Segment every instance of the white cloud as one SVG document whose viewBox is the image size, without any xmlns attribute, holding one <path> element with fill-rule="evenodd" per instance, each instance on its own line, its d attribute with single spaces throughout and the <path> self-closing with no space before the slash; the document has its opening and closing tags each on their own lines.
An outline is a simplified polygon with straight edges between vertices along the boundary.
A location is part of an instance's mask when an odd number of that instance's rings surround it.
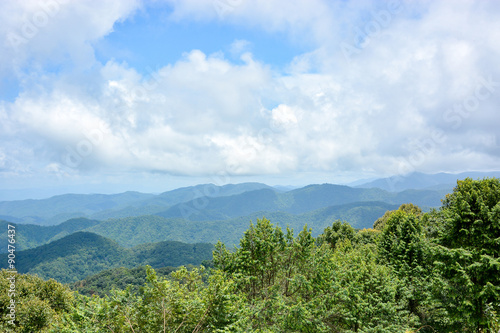
<svg viewBox="0 0 500 333">
<path fill-rule="evenodd" d="M 137 9 L 139 5 L 138 0 L 112 1 L 114 0 L 96 1 L 52 0 L 38 1 L 12 1 L 2 2 L 0 14 L 1 25 L 0 30 L 2 52 L 0 54 L 0 75 L 17 76 L 21 81 L 34 72 L 42 73 L 46 67 L 62 67 L 66 70 L 74 68 L 87 68 L 94 65 L 94 51 L 91 44 L 111 32 L 115 23 L 124 19 Z"/>
<path fill-rule="evenodd" d="M 308 52 L 295 57 L 285 73 L 273 72 L 270 66 L 254 60 L 248 49 L 250 41 L 236 39 L 231 48 L 234 53 L 241 54 L 242 64 L 228 61 L 222 53 L 208 54 L 191 49 L 178 61 L 145 75 L 127 65 L 111 60 L 101 66 L 93 57 L 92 42 L 110 32 L 114 23 L 127 17 L 142 5 L 135 2 L 93 2 L 62 4 L 57 15 L 27 44 L 16 51 L 9 49 L 0 60 L 6 60 L 3 72 L 21 71 L 20 77 L 30 78 L 30 89 L 22 93 L 14 103 L 3 102 L 0 109 L 3 145 L 1 167 L 29 171 L 39 169 L 60 174 L 62 170 L 89 172 L 106 170 L 162 172 L 180 175 L 211 175 L 222 171 L 239 175 L 290 174 L 297 172 L 326 172 L 386 175 L 408 171 L 460 171 L 466 169 L 492 169 L 500 162 L 497 131 L 500 118 L 497 106 L 500 101 L 500 35 L 499 6 L 494 2 L 403 2 L 400 10 L 384 23 L 379 18 L 381 11 L 389 10 L 385 4 L 374 3 L 314 1 L 224 1 L 232 6 L 222 14 L 213 8 L 214 2 L 197 0 L 170 1 L 174 12 L 169 19 L 216 21 L 258 30 L 262 33 L 287 32 L 293 44 L 307 37 Z M 38 10 L 36 1 L 16 6 L 9 2 L 3 15 L 6 20 L 3 33 L 22 25 L 23 15 L 29 17 Z M 60 72 L 44 72 L 44 62 L 65 63 L 66 58 L 86 68 L 86 75 L 64 68 Z M 341 48 L 346 42 L 357 51 L 347 59 Z M 371 23 L 380 25 L 377 33 L 365 33 Z M 364 43 L 352 42 L 365 30 Z M 13 61 L 14 52 L 19 52 L 19 60 Z M 38 65 L 26 65 L 29 58 Z"/>
</svg>

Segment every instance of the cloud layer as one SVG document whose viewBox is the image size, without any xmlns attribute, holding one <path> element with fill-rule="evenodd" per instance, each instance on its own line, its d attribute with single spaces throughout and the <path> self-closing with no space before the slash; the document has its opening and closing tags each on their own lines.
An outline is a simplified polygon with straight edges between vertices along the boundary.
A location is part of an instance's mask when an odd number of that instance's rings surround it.
<svg viewBox="0 0 500 333">
<path fill-rule="evenodd" d="M 16 99 L 0 101 L 0 171 L 3 179 L 19 177 L 77 177 L 81 175 L 124 173 L 160 173 L 183 176 L 200 176 L 224 173 L 234 175 L 294 175 L 302 173 L 326 173 L 382 176 L 416 171 L 431 172 L 499 169 L 500 153 L 498 132 L 500 96 L 500 5 L 494 1 L 450 1 L 386 2 L 276 1 L 214 0 L 164 1 L 172 10 L 165 20 L 178 23 L 196 21 L 254 30 L 262 34 L 285 33 L 291 44 L 299 44 L 309 49 L 278 71 L 246 51 L 250 41 L 238 40 L 232 46 L 224 45 L 220 49 L 231 49 L 233 54 L 205 54 L 198 50 L 189 50 L 175 63 L 161 65 L 147 73 L 111 59 L 104 63 L 95 60 L 93 44 L 112 32 L 115 23 L 132 18 L 137 11 L 148 11 L 148 5 L 135 1 L 97 1 L 75 2 L 54 0 L 42 5 L 38 2 L 3 2 L 1 13 L 3 42 L 0 54 L 0 76 L 19 84 L 19 93 Z M 241 60 L 232 62 L 236 53 Z"/>
</svg>

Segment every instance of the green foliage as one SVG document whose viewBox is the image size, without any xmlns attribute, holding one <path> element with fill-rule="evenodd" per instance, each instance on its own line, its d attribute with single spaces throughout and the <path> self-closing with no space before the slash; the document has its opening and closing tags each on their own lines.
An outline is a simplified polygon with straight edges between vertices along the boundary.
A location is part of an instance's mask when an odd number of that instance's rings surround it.
<svg viewBox="0 0 500 333">
<path fill-rule="evenodd" d="M 485 330 L 498 322 L 497 314 L 500 308 L 500 179 L 493 179 L 473 180 L 469 178 L 462 181 L 458 181 L 453 193 L 447 196 L 443 203 L 441 214 L 443 220 L 440 235 L 437 241 L 439 245 L 435 247 L 436 269 L 444 279 L 441 290 L 440 296 L 448 306 L 448 310 L 457 327 L 461 327 L 463 331 L 477 332 Z"/>
<path fill-rule="evenodd" d="M 146 266 L 142 266 L 134 268 L 119 267 L 102 271 L 83 280 L 70 284 L 71 289 L 79 292 L 80 294 L 89 296 L 96 295 L 100 296 L 109 295 L 113 289 L 118 289 L 123 290 L 130 286 L 130 292 L 139 292 L 141 287 L 147 282 L 146 275 Z M 156 273 L 161 277 L 165 277 L 169 276 L 171 272 L 175 271 L 176 267 L 162 267 L 156 269 Z"/>
<path fill-rule="evenodd" d="M 338 243 L 332 259 L 333 264 L 330 282 L 326 291 L 330 297 L 329 301 L 331 308 L 330 312 L 336 315 L 332 318 L 331 327 L 340 327 L 349 332 L 403 332 L 410 327 L 411 321 L 408 320 L 406 312 L 402 311 L 397 300 L 397 294 L 400 283 L 397 276 L 393 274 L 391 268 L 377 262 L 376 249 L 372 244 L 353 247 L 349 240 L 345 240 Z"/>
<path fill-rule="evenodd" d="M 318 238 L 319 243 L 325 243 L 329 244 L 333 249 L 339 241 L 348 240 L 352 242 L 356 240 L 356 231 L 349 223 L 338 220 L 331 225 L 325 229 L 323 233 Z"/>
<path fill-rule="evenodd" d="M 385 228 L 384 227 L 387 221 L 391 216 L 393 214 L 396 212 L 401 211 L 407 213 L 412 214 L 416 216 L 421 216 L 422 212 L 421 208 L 411 203 L 407 203 L 409 204 L 403 204 L 396 210 L 388 211 L 384 213 L 384 215 L 376 220 L 373 225 L 373 228 L 377 230 L 381 230 Z"/>
<path fill-rule="evenodd" d="M 74 297 L 70 290 L 54 280 L 45 281 L 35 276 L 26 274 L 14 274 L 9 271 L 0 270 L 0 330 L 4 332 L 12 331 L 17 332 L 47 332 L 50 327 L 59 321 L 61 316 L 72 308 Z M 7 315 L 11 313 L 8 307 L 10 303 L 11 299 L 15 300 L 15 314 L 14 325 L 8 322 L 13 319 Z M 15 285 L 15 296 L 11 298 L 7 292 L 10 288 L 11 280 Z M 14 280 L 9 279 L 14 275 Z"/>
<path fill-rule="evenodd" d="M 439 320 L 438 316 L 432 313 L 431 299 L 432 281 L 434 277 L 430 274 L 431 270 L 431 263 L 429 259 L 429 254 L 420 219 L 421 212 L 416 206 L 409 209 L 401 209 L 391 213 L 384 225 L 380 241 L 378 244 L 380 260 L 386 263 L 393 268 L 400 281 L 398 292 L 400 301 L 404 304 L 404 308 L 413 316 L 413 325 L 434 325 L 435 321 Z"/>
<path fill-rule="evenodd" d="M 367 229 L 358 230 L 357 234 L 356 241 L 361 244 L 376 244 L 380 241 L 381 234 L 380 230 L 378 230 L 369 228 Z"/>
<path fill-rule="evenodd" d="M 101 332 L 105 331 L 124 332 L 236 332 L 241 319 L 244 297 L 235 292 L 234 283 L 219 271 L 215 271 L 208 275 L 204 269 L 194 269 L 189 271 L 183 267 L 172 274 L 172 279 L 159 279 L 153 269 L 147 268 L 147 283 L 140 294 L 134 294 L 129 290 L 115 290 L 108 296 L 102 298 L 94 297 L 77 296 L 76 307 L 60 321 L 58 329 L 62 331 L 75 332 Z"/>
<path fill-rule="evenodd" d="M 347 237 L 339 237 L 334 250 L 326 240 L 318 247 L 310 231 L 305 228 L 294 238 L 291 228 L 284 234 L 279 227 L 274 227 L 267 219 L 257 220 L 257 225 L 251 225 L 240 242 L 240 247 L 233 252 L 228 252 L 220 242 L 214 252 L 214 264 L 233 278 L 239 291 L 246 295 L 250 304 L 248 331 L 295 332 L 346 332 L 350 331 L 363 332 L 379 331 L 383 327 L 389 332 L 398 332 L 407 327 L 397 310 L 396 296 L 397 278 L 391 275 L 391 269 L 376 262 L 375 247 L 371 243 L 354 248 L 348 237 L 356 238 L 354 229 L 349 229 L 341 222 L 334 223 L 332 229 L 346 231 Z M 332 235 L 331 231 L 325 234 Z"/>
</svg>

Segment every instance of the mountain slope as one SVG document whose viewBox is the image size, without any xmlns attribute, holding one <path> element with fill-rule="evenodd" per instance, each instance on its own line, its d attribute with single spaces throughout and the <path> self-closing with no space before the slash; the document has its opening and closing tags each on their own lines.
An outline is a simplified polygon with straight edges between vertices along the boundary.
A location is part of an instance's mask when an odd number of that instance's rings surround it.
<svg viewBox="0 0 500 333">
<path fill-rule="evenodd" d="M 17 251 L 29 249 L 45 244 L 73 233 L 91 227 L 100 223 L 100 221 L 86 219 L 84 218 L 75 218 L 54 226 L 43 226 L 28 224 L 16 224 L 0 220 L 0 230 L 3 230 L 0 234 L 0 253 L 7 253 L 7 225 L 10 224 L 15 226 L 16 232 L 16 247 Z"/>
<path fill-rule="evenodd" d="M 250 214 L 254 212 L 267 210 L 276 211 L 283 207 L 279 201 L 279 195 L 274 189 L 260 189 L 229 196 L 209 198 L 210 197 L 203 197 L 181 204 L 176 205 L 162 212 L 155 214 L 159 216 L 173 218 L 181 218 L 199 221 L 217 220 L 221 220 Z"/>
<path fill-rule="evenodd" d="M 277 211 L 264 211 L 254 212 L 248 215 L 224 220 L 193 221 L 176 218 L 166 218 L 158 216 L 146 216 L 109 220 L 89 228 L 87 230 L 117 241 L 120 245 L 128 247 L 143 243 L 167 240 L 172 240 L 190 243 L 204 242 L 213 244 L 220 240 L 227 244 L 238 244 L 240 238 L 251 222 L 255 223 L 257 219 L 265 217 L 284 228 L 288 225 L 298 231 L 306 224 L 313 229 L 313 234 L 318 235 L 335 220 L 339 219 L 347 221 L 356 228 L 371 228 L 375 220 L 380 217 L 388 210 L 396 209 L 399 205 L 390 204 L 381 202 L 358 202 L 332 206 L 301 214 L 294 214 Z"/>
<path fill-rule="evenodd" d="M 287 211 L 291 213 L 303 213 L 314 210 L 334 205 L 336 206 L 354 202 L 375 201 L 383 201 L 389 199 L 391 196 L 385 191 L 377 189 L 358 189 L 342 185 L 324 184 L 319 185 L 310 185 L 299 189 L 293 190 L 282 195 L 289 197 Z"/>
<path fill-rule="evenodd" d="M 114 241 L 93 233 L 79 231 L 70 235 L 37 248 L 16 252 L 16 267 L 19 273 L 27 273 L 36 274 L 45 279 L 53 278 L 62 283 L 68 283 L 77 281 L 106 269 L 117 267 L 126 267 L 130 268 L 143 265 L 150 265 L 154 267 L 177 266 L 184 264 L 198 265 L 204 260 L 211 259 L 213 246 L 209 244 L 188 244 L 167 241 L 155 244 L 147 244 L 128 249 L 122 247 Z M 0 268 L 7 268 L 7 254 L 2 254 Z"/>
</svg>

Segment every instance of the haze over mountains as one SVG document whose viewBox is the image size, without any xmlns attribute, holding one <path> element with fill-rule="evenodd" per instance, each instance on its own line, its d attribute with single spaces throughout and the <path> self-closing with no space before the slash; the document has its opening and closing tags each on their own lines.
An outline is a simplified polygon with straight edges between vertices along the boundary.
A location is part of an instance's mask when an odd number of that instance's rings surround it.
<svg viewBox="0 0 500 333">
<path fill-rule="evenodd" d="M 101 220 L 105 219 L 146 215 L 157 215 L 167 217 L 180 217 L 197 220 L 205 220 L 224 219 L 247 215 L 259 211 L 301 213 L 324 207 L 355 202 L 380 201 L 392 204 L 399 204 L 409 199 L 416 200 L 416 204 L 426 207 L 439 206 L 441 195 L 451 190 L 457 179 L 462 179 L 468 176 L 479 178 L 487 176 L 499 176 L 500 172 L 449 174 L 440 174 L 430 175 L 415 173 L 402 177 L 380 179 L 350 188 L 346 186 L 323 184 L 288 190 L 284 187 L 273 187 L 258 183 L 248 183 L 219 186 L 208 184 L 181 188 L 156 195 L 130 191 L 117 194 L 68 194 L 55 196 L 47 199 L 4 201 L 0 202 L 0 218 L 11 222 L 50 225 L 61 223 L 71 218 L 84 217 Z M 411 192 L 410 189 L 428 190 L 428 192 Z M 395 194 L 386 192 L 404 192 Z"/>
<path fill-rule="evenodd" d="M 372 187 L 383 189 L 389 191 L 402 191 L 408 189 L 440 188 L 445 189 L 449 188 L 452 189 L 455 185 L 457 180 L 462 180 L 468 177 L 474 179 L 478 179 L 486 177 L 500 177 L 500 171 L 493 171 L 491 172 L 465 172 L 457 174 L 444 173 L 430 174 L 415 172 L 405 176 L 393 176 L 391 177 L 378 179 L 360 184 L 353 185 L 353 186 L 363 188 L 374 188 Z"/>
</svg>

